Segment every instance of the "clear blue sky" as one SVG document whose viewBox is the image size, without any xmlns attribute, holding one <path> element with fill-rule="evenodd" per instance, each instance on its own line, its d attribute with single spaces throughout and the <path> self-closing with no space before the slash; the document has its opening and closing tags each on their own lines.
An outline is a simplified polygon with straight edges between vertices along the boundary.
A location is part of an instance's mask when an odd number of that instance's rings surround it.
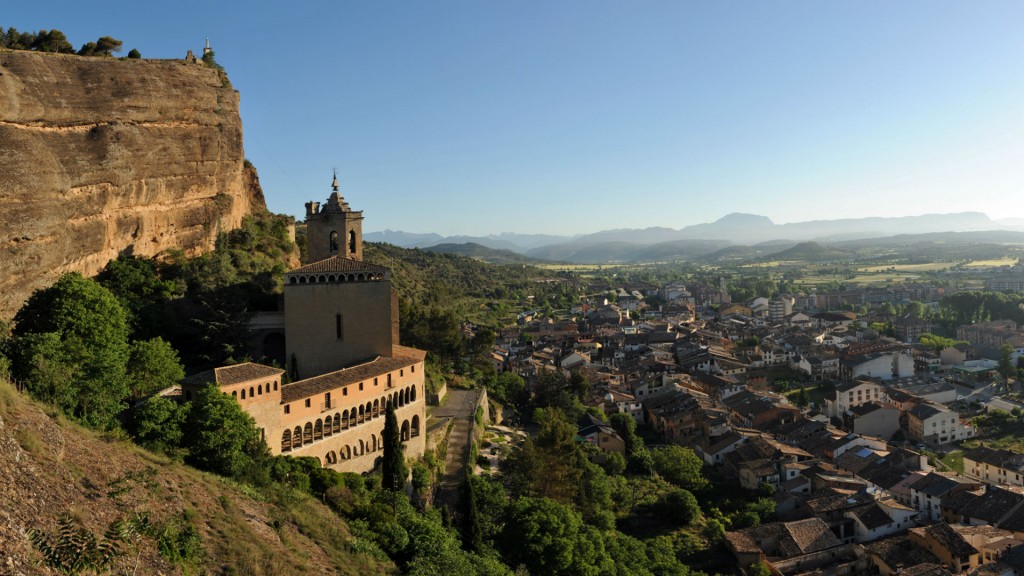
<svg viewBox="0 0 1024 576">
<path fill-rule="evenodd" d="M 663 1 L 360 1 L 146 2 L 8 2 L 0 13 L 0 25 L 25 30 L 61 28 L 76 47 L 105 34 L 117 37 L 149 57 L 182 57 L 189 48 L 198 51 L 207 35 L 240 95 L 247 156 L 258 167 L 271 210 L 301 215 L 304 201 L 326 199 L 331 169 L 337 166 L 344 196 L 367 216 L 366 229 L 452 234 L 525 233 L 586 233 L 610 228 L 681 227 L 740 211 L 767 215 L 777 223 L 874 215 L 887 216 L 978 210 L 995 218 L 1024 216 L 1024 1 L 765 1 L 749 2 Z"/>
</svg>

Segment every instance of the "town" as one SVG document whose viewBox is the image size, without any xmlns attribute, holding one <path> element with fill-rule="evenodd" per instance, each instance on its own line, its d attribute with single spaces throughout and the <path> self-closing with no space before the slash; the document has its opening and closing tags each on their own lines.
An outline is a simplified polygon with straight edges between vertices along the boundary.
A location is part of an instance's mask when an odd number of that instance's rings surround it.
<svg viewBox="0 0 1024 576">
<path fill-rule="evenodd" d="M 1024 349 L 1024 331 L 1011 319 L 995 319 L 959 326 L 954 339 L 931 340 L 931 320 L 911 312 L 888 318 L 878 309 L 885 304 L 933 309 L 948 289 L 926 282 L 816 294 L 781 294 L 734 303 L 725 279 L 714 285 L 687 282 L 629 283 L 583 298 L 562 320 L 534 312 L 520 313 L 517 325 L 503 330 L 492 355 L 496 370 L 515 372 L 534 384 L 547 370 L 583 374 L 590 385 L 585 404 L 607 414 L 625 413 L 670 443 L 691 447 L 718 481 L 771 496 L 776 504 L 777 521 L 725 533 L 724 542 L 742 568 L 761 563 L 780 574 L 923 573 L 1020 574 L 1024 566 L 1024 454 L 986 446 L 974 421 L 988 413 L 1003 413 L 1019 423 L 1021 411 L 1016 365 Z M 626 451 L 626 442 L 611 426 L 582 421 L 577 435 L 604 451 Z M 986 288 L 1015 289 L 1004 280 L 987 279 Z M 872 310 L 862 316 L 846 309 Z M 1000 279 L 1015 274 L 1003 269 Z"/>
</svg>

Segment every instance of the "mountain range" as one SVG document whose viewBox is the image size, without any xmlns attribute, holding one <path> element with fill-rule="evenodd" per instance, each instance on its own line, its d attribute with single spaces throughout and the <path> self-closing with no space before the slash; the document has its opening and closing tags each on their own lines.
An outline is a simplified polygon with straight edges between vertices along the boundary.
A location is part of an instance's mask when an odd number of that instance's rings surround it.
<svg viewBox="0 0 1024 576">
<path fill-rule="evenodd" d="M 729 258 L 730 251 L 736 255 L 767 254 L 784 250 L 802 242 L 857 244 L 903 236 L 933 235 L 949 233 L 1008 231 L 1004 234 L 960 235 L 961 239 L 994 242 L 1024 242 L 1024 222 L 1019 219 L 994 220 L 979 211 L 899 217 L 868 217 L 776 224 L 764 216 L 741 213 L 729 214 L 712 223 L 697 224 L 678 229 L 655 227 L 640 229 L 616 229 L 575 236 L 506 233 L 484 236 L 442 236 L 438 234 L 418 234 L 387 230 L 364 234 L 364 240 L 388 243 L 407 248 L 419 248 L 441 252 L 458 252 L 456 245 L 470 244 L 474 246 L 460 250 L 486 259 L 480 248 L 504 251 L 516 253 L 538 260 L 602 263 L 606 262 L 661 261 L 718 255 Z"/>
</svg>

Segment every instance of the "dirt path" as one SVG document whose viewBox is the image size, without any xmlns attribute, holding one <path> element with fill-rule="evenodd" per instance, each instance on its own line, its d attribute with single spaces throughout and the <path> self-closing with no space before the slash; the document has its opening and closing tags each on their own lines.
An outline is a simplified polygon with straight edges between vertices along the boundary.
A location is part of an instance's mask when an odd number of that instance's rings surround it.
<svg viewBox="0 0 1024 576">
<path fill-rule="evenodd" d="M 444 476 L 441 481 L 435 497 L 435 505 L 448 507 L 452 511 L 458 500 L 460 487 L 468 462 L 473 420 L 479 392 L 474 390 L 449 390 L 445 405 L 433 409 L 431 413 L 434 418 L 450 418 L 455 422 L 449 439 Z"/>
</svg>

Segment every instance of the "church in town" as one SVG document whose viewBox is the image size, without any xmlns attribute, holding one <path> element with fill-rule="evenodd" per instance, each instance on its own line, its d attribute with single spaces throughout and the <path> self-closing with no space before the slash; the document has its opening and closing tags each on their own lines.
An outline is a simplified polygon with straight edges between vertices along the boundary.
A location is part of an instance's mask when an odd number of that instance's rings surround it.
<svg viewBox="0 0 1024 576">
<path fill-rule="evenodd" d="M 363 473 L 372 470 L 382 458 L 384 417 L 388 401 L 395 406 L 406 457 L 419 457 L 425 450 L 425 351 L 398 345 L 398 298 L 391 285 L 389 269 L 362 262 L 362 211 L 353 211 L 339 193 L 336 175 L 326 203 L 306 203 L 307 265 L 285 272 L 283 324 L 289 384 L 285 382 L 285 369 L 250 362 L 213 369 L 187 378 L 181 386 L 185 399 L 190 399 L 200 387 L 213 384 L 232 396 L 253 417 L 272 453 L 317 458 L 322 466 L 342 471 Z"/>
</svg>

